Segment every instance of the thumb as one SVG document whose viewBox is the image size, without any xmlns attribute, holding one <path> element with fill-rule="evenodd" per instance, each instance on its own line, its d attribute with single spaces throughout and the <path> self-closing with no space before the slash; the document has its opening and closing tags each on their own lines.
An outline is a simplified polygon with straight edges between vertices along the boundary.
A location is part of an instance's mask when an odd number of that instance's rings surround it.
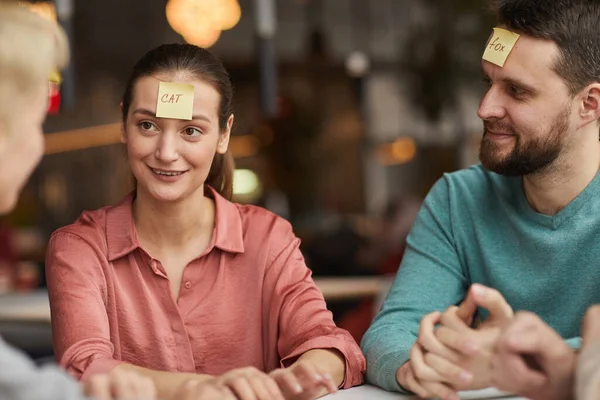
<svg viewBox="0 0 600 400">
<path fill-rule="evenodd" d="M 478 284 L 473 284 L 470 289 L 469 293 L 473 295 L 473 299 L 476 305 L 485 309 L 488 310 L 489 314 L 487 321 L 491 322 L 495 322 L 503 324 L 513 318 L 513 311 L 511 307 L 504 298 L 497 290 Z"/>
<path fill-rule="evenodd" d="M 477 306 L 472 290 L 469 290 L 465 298 L 458 307 L 456 312 L 456 316 L 458 316 L 466 325 L 471 325 Z"/>
</svg>

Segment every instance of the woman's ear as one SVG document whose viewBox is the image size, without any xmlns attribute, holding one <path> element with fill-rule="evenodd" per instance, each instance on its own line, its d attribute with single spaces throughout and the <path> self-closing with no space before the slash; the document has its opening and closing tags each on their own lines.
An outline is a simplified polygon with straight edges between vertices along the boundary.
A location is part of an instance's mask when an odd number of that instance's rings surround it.
<svg viewBox="0 0 600 400">
<path fill-rule="evenodd" d="M 226 128 L 223 133 L 220 134 L 219 140 L 217 146 L 217 153 L 221 154 L 225 154 L 228 148 L 232 126 L 233 126 L 234 119 L 234 115 L 232 113 L 227 121 Z"/>
</svg>

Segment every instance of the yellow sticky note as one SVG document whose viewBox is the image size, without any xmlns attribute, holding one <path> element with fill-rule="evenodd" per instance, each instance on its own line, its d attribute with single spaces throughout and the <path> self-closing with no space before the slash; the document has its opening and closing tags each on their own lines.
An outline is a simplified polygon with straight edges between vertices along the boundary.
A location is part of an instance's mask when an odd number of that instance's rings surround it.
<svg viewBox="0 0 600 400">
<path fill-rule="evenodd" d="M 506 60 L 520 36 L 519 34 L 500 28 L 494 28 L 493 34 L 487 46 L 483 55 L 483 59 L 502 67 L 504 66 Z"/>
<path fill-rule="evenodd" d="M 166 82 L 160 82 L 159 85 L 156 116 L 162 118 L 168 118 L 188 120 L 192 120 L 194 96 L 194 86 L 189 84 Z"/>
</svg>

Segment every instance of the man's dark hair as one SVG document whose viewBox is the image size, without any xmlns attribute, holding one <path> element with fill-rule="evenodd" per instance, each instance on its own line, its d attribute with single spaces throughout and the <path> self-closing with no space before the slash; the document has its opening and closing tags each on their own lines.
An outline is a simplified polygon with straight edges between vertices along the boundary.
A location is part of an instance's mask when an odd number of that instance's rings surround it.
<svg viewBox="0 0 600 400">
<path fill-rule="evenodd" d="M 539 39 L 551 40 L 557 44 L 559 51 L 559 55 L 553 69 L 565 82 L 573 96 L 591 82 L 600 82 L 600 0 L 492 0 L 493 9 L 497 16 L 498 24 L 506 27 L 507 29 Z"/>
</svg>

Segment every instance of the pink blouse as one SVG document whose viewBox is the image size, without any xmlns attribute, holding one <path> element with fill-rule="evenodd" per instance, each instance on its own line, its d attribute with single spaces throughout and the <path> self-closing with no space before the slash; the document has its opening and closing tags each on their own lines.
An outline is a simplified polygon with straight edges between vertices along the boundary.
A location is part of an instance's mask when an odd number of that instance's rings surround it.
<svg viewBox="0 0 600 400">
<path fill-rule="evenodd" d="M 105 372 L 124 362 L 156 370 L 218 375 L 234 368 L 253 366 L 265 372 L 289 365 L 310 349 L 337 349 L 345 356 L 346 365 L 345 388 L 362 383 L 366 363 L 359 347 L 348 332 L 335 326 L 321 293 L 314 283 L 299 248 L 299 241 L 288 222 L 262 208 L 231 203 L 210 189 L 216 204 L 216 221 L 213 236 L 208 248 L 185 268 L 179 300 L 175 301 L 164 269 L 159 261 L 151 258 L 140 246 L 132 215 L 132 194 L 117 205 L 82 214 L 75 223 L 58 230 L 51 236 L 46 263 L 51 310 L 54 347 L 58 362 L 77 378 Z"/>
</svg>

